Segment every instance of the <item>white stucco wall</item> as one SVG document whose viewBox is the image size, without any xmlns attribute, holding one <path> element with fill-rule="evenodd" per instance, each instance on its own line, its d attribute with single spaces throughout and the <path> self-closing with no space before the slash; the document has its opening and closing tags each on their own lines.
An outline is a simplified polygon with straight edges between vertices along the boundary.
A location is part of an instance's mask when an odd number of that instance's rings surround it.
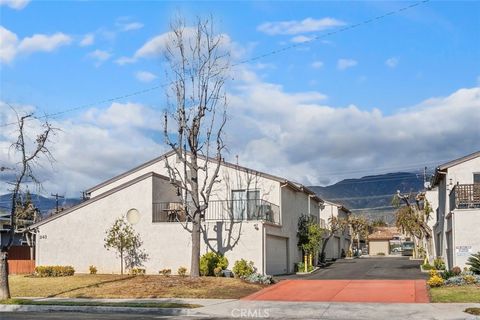
<svg viewBox="0 0 480 320">
<path fill-rule="evenodd" d="M 457 265 L 462 267 L 468 258 L 466 253 L 457 254 L 457 247 L 472 247 L 473 252 L 479 252 L 478 243 L 480 243 L 480 233 L 478 233 L 480 222 L 480 209 L 456 209 L 450 215 L 450 192 L 456 184 L 473 184 L 473 173 L 480 173 L 480 156 L 451 167 L 446 170 L 446 174 L 442 175 L 437 187 L 438 189 L 438 203 L 439 219 L 435 227 L 435 241 L 437 248 L 437 253 L 446 260 L 448 266 L 452 267 Z"/>
<path fill-rule="evenodd" d="M 105 232 L 114 222 L 118 218 L 125 214 L 129 209 L 134 208 L 138 210 L 141 216 L 139 226 L 145 221 L 151 221 L 152 203 L 152 176 L 133 185 L 87 205 L 39 226 L 36 241 L 36 265 L 72 265 L 79 272 L 88 272 L 89 265 L 95 265 L 100 273 L 111 273 L 120 271 L 120 263 L 113 251 L 107 251 L 104 247 Z M 145 243 L 149 241 L 142 232 L 141 237 Z M 138 232 L 142 230 L 135 228 Z"/>
<path fill-rule="evenodd" d="M 465 209 L 463 210 L 455 210 L 452 216 L 454 235 L 454 244 L 452 250 L 453 260 L 451 265 L 460 267 L 463 269 L 466 265 L 469 256 L 474 253 L 480 252 L 480 237 L 479 233 L 480 227 L 480 209 L 473 210 Z"/>
<path fill-rule="evenodd" d="M 78 273 L 87 273 L 90 265 L 95 265 L 100 273 L 120 273 L 120 261 L 113 251 L 107 251 L 104 247 L 105 232 L 117 218 L 123 215 L 131 208 L 135 208 L 140 212 L 141 218 L 133 227 L 139 233 L 143 243 L 142 248 L 149 254 L 149 258 L 144 264 L 147 273 L 156 274 L 161 269 L 170 268 L 174 274 L 180 265 L 190 269 L 191 253 L 191 234 L 179 223 L 152 223 L 152 193 L 156 199 L 164 201 L 173 201 L 175 197 L 175 191 L 166 180 L 150 177 L 137 183 L 40 226 L 37 235 L 37 254 L 36 265 L 72 265 Z M 263 272 L 262 239 L 262 224 L 254 221 L 229 223 L 231 222 L 204 222 L 207 233 L 208 243 L 217 250 L 224 253 L 230 263 L 230 269 L 234 262 L 242 258 L 253 261 L 259 272 Z M 211 250 L 204 242 L 201 248 L 202 254 Z"/>
<path fill-rule="evenodd" d="M 119 273 L 120 262 L 113 252 L 108 251 L 103 247 L 105 231 L 116 218 L 133 208 L 141 212 L 142 218 L 134 227 L 143 240 L 143 247 L 151 258 L 144 264 L 147 273 L 158 273 L 159 269 L 170 268 L 174 274 L 180 266 L 190 267 L 191 237 L 181 224 L 168 222 L 152 223 L 152 203 L 178 201 L 177 190 L 167 181 L 156 177 L 145 179 L 135 184 L 106 196 L 105 195 L 131 181 L 151 172 L 165 176 L 169 176 L 164 161 L 152 162 L 146 167 L 130 173 L 91 192 L 90 204 L 66 215 L 40 226 L 37 244 L 38 257 L 36 265 L 73 265 L 78 272 L 88 272 L 89 265 L 95 265 L 100 273 Z M 288 271 L 293 272 L 295 263 L 301 261 L 302 257 L 297 245 L 297 226 L 299 217 L 303 214 L 312 214 L 318 218 L 320 214 L 320 204 L 304 191 L 294 189 L 284 184 L 278 179 L 246 169 L 238 169 L 231 165 L 222 164 L 219 174 L 219 182 L 215 186 L 210 200 L 232 200 L 232 190 L 259 190 L 261 199 L 279 206 L 280 216 L 278 225 L 258 221 L 224 222 L 208 221 L 203 224 L 207 231 L 208 245 L 204 242 L 201 249 L 202 254 L 212 249 L 209 245 L 226 255 L 232 268 L 235 261 L 242 258 L 253 261 L 259 272 L 264 273 L 266 266 L 265 245 L 268 235 L 285 238 L 288 245 Z M 174 154 L 169 159 L 170 164 L 176 163 Z M 202 182 L 202 175 L 198 181 Z"/>
</svg>

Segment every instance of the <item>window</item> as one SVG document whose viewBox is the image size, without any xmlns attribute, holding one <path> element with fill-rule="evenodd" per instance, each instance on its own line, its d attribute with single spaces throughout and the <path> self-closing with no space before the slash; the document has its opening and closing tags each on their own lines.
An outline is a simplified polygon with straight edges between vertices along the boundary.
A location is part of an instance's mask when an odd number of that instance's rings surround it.
<svg viewBox="0 0 480 320">
<path fill-rule="evenodd" d="M 476 184 L 480 184 L 480 173 L 474 173 L 473 176 L 473 183 Z"/>
<path fill-rule="evenodd" d="M 242 220 L 252 218 L 260 204 L 260 190 L 232 190 L 232 211 L 234 219 L 238 220 Z"/>
</svg>

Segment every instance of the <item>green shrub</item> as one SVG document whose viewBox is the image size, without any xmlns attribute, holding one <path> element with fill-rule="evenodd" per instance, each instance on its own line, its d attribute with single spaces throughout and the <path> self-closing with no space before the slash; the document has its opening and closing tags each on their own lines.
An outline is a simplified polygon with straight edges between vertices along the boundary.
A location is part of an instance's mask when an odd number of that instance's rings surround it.
<svg viewBox="0 0 480 320">
<path fill-rule="evenodd" d="M 427 261 L 427 263 L 422 264 L 422 269 L 425 270 L 430 270 L 434 269 L 434 266 L 430 265 Z"/>
<path fill-rule="evenodd" d="M 480 252 L 475 253 L 477 254 L 473 254 L 468 258 L 468 262 L 466 264 L 470 266 L 470 271 L 474 273 L 475 274 L 480 274 Z"/>
<path fill-rule="evenodd" d="M 385 256 L 385 253 L 383 252 L 379 252 L 378 251 L 377 256 Z"/>
<path fill-rule="evenodd" d="M 146 270 L 142 268 L 133 268 L 129 270 L 132 275 L 144 275 L 146 274 Z"/>
<path fill-rule="evenodd" d="M 241 259 L 236 261 L 232 270 L 236 278 L 237 277 L 246 277 L 254 273 L 255 271 L 254 263 L 251 261 L 247 262 L 245 259 Z"/>
<path fill-rule="evenodd" d="M 89 265 L 89 270 L 90 274 L 97 274 L 97 268 L 95 266 L 91 265 L 90 267 Z"/>
<path fill-rule="evenodd" d="M 434 266 L 436 270 L 445 270 L 446 268 L 445 263 L 442 258 L 436 258 L 434 261 Z"/>
<path fill-rule="evenodd" d="M 453 271 L 449 270 L 446 270 L 442 272 L 441 275 L 444 280 L 446 280 L 455 276 L 455 273 Z"/>
<path fill-rule="evenodd" d="M 180 267 L 177 269 L 177 273 L 178 275 L 183 277 L 186 276 L 187 270 L 187 268 L 185 267 Z"/>
<path fill-rule="evenodd" d="M 295 268 L 296 272 L 305 272 L 305 266 L 304 262 L 298 262 L 297 264 L 296 262 Z"/>
<path fill-rule="evenodd" d="M 200 274 L 203 276 L 213 276 L 214 274 L 214 269 L 218 267 L 224 270 L 228 267 L 228 262 L 227 258 L 220 254 L 218 254 L 214 252 L 209 252 L 205 254 L 200 258 Z"/>
<path fill-rule="evenodd" d="M 37 266 L 35 269 L 35 275 L 41 277 L 55 277 L 70 276 L 74 275 L 75 269 L 71 266 Z"/>
<path fill-rule="evenodd" d="M 163 269 L 158 272 L 164 276 L 168 276 L 167 277 L 171 275 L 171 269 Z"/>
</svg>

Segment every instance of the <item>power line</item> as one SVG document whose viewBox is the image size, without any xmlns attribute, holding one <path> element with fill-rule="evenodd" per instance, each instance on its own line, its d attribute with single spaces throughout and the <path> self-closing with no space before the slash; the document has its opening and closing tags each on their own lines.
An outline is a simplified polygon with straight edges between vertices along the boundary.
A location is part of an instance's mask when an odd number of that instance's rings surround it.
<svg viewBox="0 0 480 320">
<path fill-rule="evenodd" d="M 231 65 L 234 67 L 258 60 L 287 51 L 324 38 L 350 30 L 357 28 L 364 25 L 377 22 L 387 17 L 413 8 L 426 3 L 431 0 L 423 0 L 395 10 L 390 11 L 382 15 L 378 16 L 332 31 L 314 37 L 308 40 L 298 43 L 297 43 L 256 56 L 248 59 L 243 60 Z M 34 118 L 39 119 L 53 118 L 63 114 L 104 103 L 111 102 L 139 95 L 168 86 L 172 83 L 165 83 L 150 87 L 145 89 L 114 97 L 105 99 L 71 108 L 61 111 L 37 117 Z M 10 123 L 5 123 L 0 125 L 0 127 L 4 127 L 17 124 L 15 121 Z"/>
</svg>

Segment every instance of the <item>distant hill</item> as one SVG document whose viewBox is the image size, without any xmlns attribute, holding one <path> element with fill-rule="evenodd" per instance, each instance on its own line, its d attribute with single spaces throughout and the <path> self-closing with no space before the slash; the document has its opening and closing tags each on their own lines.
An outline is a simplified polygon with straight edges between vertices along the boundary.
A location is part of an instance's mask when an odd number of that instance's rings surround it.
<svg viewBox="0 0 480 320">
<path fill-rule="evenodd" d="M 391 200 L 395 193 L 399 190 L 404 193 L 409 192 L 417 192 L 423 190 L 423 177 L 418 174 L 406 172 L 398 172 L 379 175 L 367 176 L 357 179 L 346 179 L 329 186 L 311 186 L 309 187 L 323 199 L 342 204 L 348 208 L 353 210 L 353 212 L 368 216 L 371 219 L 382 218 L 388 222 L 393 222 L 394 216 L 394 208 L 391 207 Z M 375 208 L 373 209 L 361 209 L 363 208 Z"/>
<path fill-rule="evenodd" d="M 34 204 L 40 211 L 42 215 L 45 215 L 56 207 L 56 200 L 53 198 L 49 198 L 39 195 L 35 194 L 31 194 L 32 200 Z M 0 210 L 10 212 L 11 205 L 10 203 L 12 194 L 5 194 L 0 196 Z M 59 207 L 63 207 L 67 208 L 80 203 L 81 199 L 71 198 L 65 199 L 59 199 Z"/>
</svg>

